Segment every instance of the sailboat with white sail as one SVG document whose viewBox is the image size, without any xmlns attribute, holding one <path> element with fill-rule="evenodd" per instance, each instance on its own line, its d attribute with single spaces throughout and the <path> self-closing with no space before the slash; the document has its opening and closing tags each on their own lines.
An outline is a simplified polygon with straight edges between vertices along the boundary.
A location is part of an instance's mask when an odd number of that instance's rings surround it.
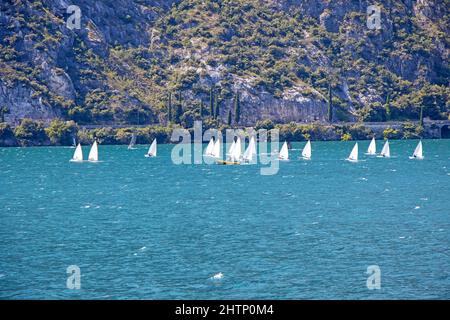
<svg viewBox="0 0 450 320">
<path fill-rule="evenodd" d="M 389 142 L 390 141 L 386 140 L 385 144 L 384 144 L 380 154 L 378 157 L 390 158 L 390 149 Z"/>
<path fill-rule="evenodd" d="M 76 148 L 77 146 L 76 140 L 74 136 L 72 139 L 72 144 L 70 148 Z"/>
<path fill-rule="evenodd" d="M 302 158 L 306 160 L 311 160 L 312 152 L 311 143 L 309 139 L 302 151 Z"/>
<path fill-rule="evenodd" d="M 147 157 L 156 157 L 157 155 L 157 142 L 156 138 L 155 138 L 150 146 L 148 151 L 146 155 L 144 156 Z"/>
<path fill-rule="evenodd" d="M 83 162 L 83 154 L 81 145 L 80 142 L 77 146 L 73 156 L 71 160 L 69 161 L 74 162 Z"/>
<path fill-rule="evenodd" d="M 221 158 L 221 144 L 220 139 L 216 139 L 212 150 L 211 155 L 213 158 Z"/>
<path fill-rule="evenodd" d="M 236 141 L 233 140 L 229 150 L 228 155 L 226 160 L 220 160 L 222 159 L 216 160 L 217 165 L 218 164 L 227 165 L 238 165 L 240 164 L 241 152 L 241 141 L 240 137 L 237 137 Z"/>
<path fill-rule="evenodd" d="M 421 160 L 424 158 L 423 155 L 423 150 L 422 141 L 420 140 L 414 151 L 413 155 L 408 158 L 412 159 Z"/>
<path fill-rule="evenodd" d="M 94 142 L 91 148 L 89 153 L 88 160 L 90 162 L 98 162 L 98 147 L 97 140 L 94 140 Z"/>
<path fill-rule="evenodd" d="M 133 131 L 132 135 L 131 140 L 128 146 L 128 150 L 132 150 L 136 149 L 135 147 L 136 143 L 136 139 L 137 139 L 136 135 Z"/>
<path fill-rule="evenodd" d="M 205 150 L 205 151 L 204 155 L 207 156 L 212 156 L 213 154 L 214 147 L 215 145 L 214 138 L 211 138 Z"/>
<path fill-rule="evenodd" d="M 366 154 L 369 155 L 376 155 L 376 142 L 374 137 L 373 137 L 370 143 Z"/>
<path fill-rule="evenodd" d="M 287 142 L 285 141 L 279 153 L 278 158 L 280 160 L 285 161 L 289 161 L 289 152 Z"/>
<path fill-rule="evenodd" d="M 358 143 L 356 142 L 349 156 L 346 160 L 352 162 L 358 162 Z"/>
<path fill-rule="evenodd" d="M 249 144 L 242 157 L 242 161 L 247 164 L 252 163 L 256 161 L 257 155 L 256 145 L 255 138 L 252 136 L 250 139 Z"/>
</svg>

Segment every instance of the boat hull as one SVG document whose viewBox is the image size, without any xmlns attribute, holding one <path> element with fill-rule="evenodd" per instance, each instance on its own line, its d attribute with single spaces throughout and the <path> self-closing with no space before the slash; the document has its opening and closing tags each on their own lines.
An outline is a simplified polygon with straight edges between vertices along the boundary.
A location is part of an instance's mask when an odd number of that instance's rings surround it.
<svg viewBox="0 0 450 320">
<path fill-rule="evenodd" d="M 216 164 L 223 165 L 240 165 L 240 162 L 230 161 L 220 160 L 216 160 Z"/>
</svg>

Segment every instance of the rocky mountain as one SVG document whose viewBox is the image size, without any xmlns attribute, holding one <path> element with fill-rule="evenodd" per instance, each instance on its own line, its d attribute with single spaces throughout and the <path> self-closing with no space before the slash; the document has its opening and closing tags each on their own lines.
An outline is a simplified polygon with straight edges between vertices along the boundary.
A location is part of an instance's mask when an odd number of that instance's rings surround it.
<svg viewBox="0 0 450 320">
<path fill-rule="evenodd" d="M 15 124 L 25 117 L 47 121 L 57 117 L 83 123 L 166 124 L 169 120 L 189 127 L 196 118 L 208 118 L 211 123 L 232 121 L 244 125 L 254 125 L 258 120 L 269 119 L 279 123 L 329 121 L 329 97 L 331 97 L 332 121 L 373 121 L 417 119 L 423 106 L 423 115 L 435 119 L 447 119 L 449 115 L 449 66 L 450 2 L 445 0 L 364 1 L 360 0 L 115 0 L 2 0 L 0 8 L 0 103 L 6 122 Z M 81 9 L 80 29 L 68 27 L 67 21 L 73 21 L 73 13 L 66 10 L 72 4 Z M 380 10 L 380 24 L 374 26 L 373 10 L 368 13 L 369 5 L 376 5 Z M 236 111 L 236 99 L 240 108 Z"/>
</svg>

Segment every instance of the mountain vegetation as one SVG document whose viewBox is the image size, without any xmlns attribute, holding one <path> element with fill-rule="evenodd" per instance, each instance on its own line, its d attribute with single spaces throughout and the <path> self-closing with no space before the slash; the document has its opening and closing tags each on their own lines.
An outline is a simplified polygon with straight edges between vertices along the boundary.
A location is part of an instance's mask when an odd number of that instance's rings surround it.
<svg viewBox="0 0 450 320">
<path fill-rule="evenodd" d="M 179 125 L 190 128 L 195 120 L 203 119 L 207 126 L 226 124 L 233 126 L 250 126 L 266 119 L 279 124 L 294 122 L 341 122 L 435 119 L 449 119 L 449 62 L 450 6 L 448 0 L 395 1 L 261 0 L 132 0 L 73 1 L 81 10 L 81 29 L 69 29 L 66 24 L 69 16 L 65 2 L 54 0 L 3 0 L 0 5 L 0 107 L 2 119 L 15 127 L 25 118 L 43 121 L 48 124 L 55 118 L 73 121 L 78 124 Z M 381 10 L 381 29 L 370 30 L 367 26 L 367 6 L 377 4 Z M 29 139 L 25 129 L 18 138 Z"/>
</svg>

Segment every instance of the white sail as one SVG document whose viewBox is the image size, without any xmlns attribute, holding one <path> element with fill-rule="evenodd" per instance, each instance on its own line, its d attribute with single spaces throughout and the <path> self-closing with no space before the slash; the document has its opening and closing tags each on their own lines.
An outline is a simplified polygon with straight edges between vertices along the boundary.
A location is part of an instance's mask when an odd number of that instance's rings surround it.
<svg viewBox="0 0 450 320">
<path fill-rule="evenodd" d="M 205 151 L 205 155 L 207 156 L 211 156 L 213 152 L 214 146 L 215 144 L 213 138 L 211 138 L 209 142 Z"/>
<path fill-rule="evenodd" d="M 358 161 L 358 143 L 355 143 L 355 144 L 348 158 L 347 159 L 347 160 L 355 162 Z"/>
<path fill-rule="evenodd" d="M 384 145 L 382 149 L 380 154 L 382 157 L 386 157 L 389 158 L 390 156 L 390 152 L 389 141 L 387 140 Z"/>
<path fill-rule="evenodd" d="M 76 141 L 76 140 L 73 136 L 73 140 L 72 147 L 75 148 L 77 146 Z"/>
<path fill-rule="evenodd" d="M 231 155 L 230 153 L 231 161 L 237 162 L 240 161 L 241 155 L 241 141 L 240 137 L 237 137 L 237 139 L 235 143 L 235 145 L 233 149 Z"/>
<path fill-rule="evenodd" d="M 134 133 L 133 132 L 132 137 L 130 143 L 128 147 L 128 149 L 133 149 L 135 145 L 136 141 L 136 134 Z"/>
<path fill-rule="evenodd" d="M 282 160 L 289 160 L 289 154 L 287 142 L 285 141 L 279 153 L 279 159 Z"/>
<path fill-rule="evenodd" d="M 306 159 L 311 159 L 312 152 L 311 143 L 309 139 L 308 141 L 304 148 L 302 152 L 302 157 Z"/>
<path fill-rule="evenodd" d="M 149 148 L 147 155 L 149 157 L 156 157 L 157 155 L 157 142 L 156 138 L 155 138 Z"/>
<path fill-rule="evenodd" d="M 83 161 L 83 156 L 81 144 L 78 144 L 75 151 L 72 159 L 70 160 L 72 161 L 79 162 Z"/>
<path fill-rule="evenodd" d="M 423 159 L 423 152 L 422 141 L 420 140 L 414 151 L 413 155 L 412 155 L 411 159 Z"/>
<path fill-rule="evenodd" d="M 252 162 L 256 157 L 257 153 L 256 149 L 256 145 L 254 137 L 252 136 L 250 140 L 249 144 L 243 155 L 243 160 L 247 162 Z"/>
<path fill-rule="evenodd" d="M 96 140 L 95 140 L 91 148 L 89 153 L 88 160 L 94 162 L 98 161 L 98 145 Z"/>
<path fill-rule="evenodd" d="M 212 157 L 216 158 L 220 158 L 221 148 L 220 140 L 218 139 L 216 139 L 216 143 L 215 141 L 211 155 Z"/>
<path fill-rule="evenodd" d="M 367 152 L 367 154 L 371 155 L 375 155 L 376 153 L 376 142 L 374 137 L 373 137 L 369 145 Z"/>
<path fill-rule="evenodd" d="M 235 146 L 236 146 L 236 141 L 235 143 L 234 139 L 228 151 L 228 157 L 230 157 L 231 158 L 233 154 Z"/>
</svg>

